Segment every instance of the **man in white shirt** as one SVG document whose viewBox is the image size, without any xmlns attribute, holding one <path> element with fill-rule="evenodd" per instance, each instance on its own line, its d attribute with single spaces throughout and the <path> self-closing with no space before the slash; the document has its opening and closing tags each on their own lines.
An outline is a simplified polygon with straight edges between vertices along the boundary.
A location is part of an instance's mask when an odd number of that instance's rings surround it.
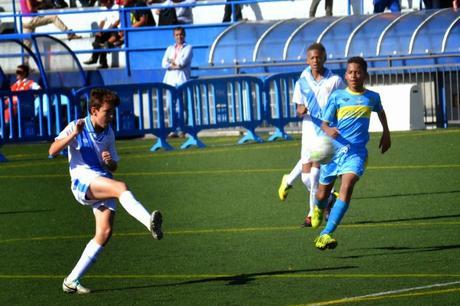
<svg viewBox="0 0 460 306">
<path fill-rule="evenodd" d="M 191 63 L 193 55 L 192 46 L 185 42 L 185 29 L 181 27 L 176 27 L 173 31 L 174 38 L 176 42 L 175 44 L 168 47 L 166 51 L 162 60 L 162 66 L 166 71 L 163 81 L 165 83 L 177 87 L 185 82 L 190 79 L 191 69 Z"/>
<path fill-rule="evenodd" d="M 184 83 L 190 79 L 191 69 L 191 63 L 193 55 L 191 45 L 185 43 L 185 29 L 181 27 L 176 27 L 173 31 L 174 38 L 176 42 L 175 44 L 168 47 L 162 60 L 162 66 L 166 71 L 163 81 L 163 83 L 176 87 Z M 179 130 L 176 132 L 171 132 L 168 137 L 183 137 L 184 133 Z M 173 107 L 168 104 L 168 108 Z"/>
</svg>

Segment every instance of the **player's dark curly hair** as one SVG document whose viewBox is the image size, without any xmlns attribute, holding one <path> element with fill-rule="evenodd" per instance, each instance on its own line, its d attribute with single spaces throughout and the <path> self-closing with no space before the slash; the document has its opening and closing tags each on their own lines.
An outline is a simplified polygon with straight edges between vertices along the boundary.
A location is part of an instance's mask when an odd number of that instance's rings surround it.
<svg viewBox="0 0 460 306">
<path fill-rule="evenodd" d="M 95 107 L 93 108 L 99 109 L 105 103 L 107 103 L 112 106 L 117 107 L 120 103 L 120 99 L 118 95 L 114 92 L 107 89 L 101 88 L 96 88 L 92 90 L 91 89 L 90 97 L 91 95 L 90 102 L 90 108 Z"/>
<path fill-rule="evenodd" d="M 308 52 L 313 50 L 317 50 L 318 51 L 326 57 L 326 50 L 323 44 L 319 43 L 312 43 L 312 44 L 308 46 L 307 51 Z"/>
<path fill-rule="evenodd" d="M 348 59 L 347 64 L 354 63 L 360 65 L 360 66 L 365 74 L 367 75 L 368 73 L 367 69 L 368 67 L 367 63 L 364 58 L 357 56 L 356 56 Z"/>
</svg>

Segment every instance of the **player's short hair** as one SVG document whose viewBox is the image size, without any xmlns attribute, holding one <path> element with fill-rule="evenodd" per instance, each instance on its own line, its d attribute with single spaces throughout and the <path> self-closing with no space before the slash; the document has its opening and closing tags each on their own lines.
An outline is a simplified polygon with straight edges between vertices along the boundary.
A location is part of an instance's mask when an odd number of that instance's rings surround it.
<svg viewBox="0 0 460 306">
<path fill-rule="evenodd" d="M 360 65 L 360 66 L 365 74 L 367 75 L 368 74 L 367 67 L 368 67 L 367 63 L 364 58 L 363 58 L 359 56 L 355 56 L 348 59 L 347 64 L 354 63 Z"/>
<path fill-rule="evenodd" d="M 326 58 L 326 50 L 323 44 L 319 43 L 313 43 L 307 47 L 307 52 L 314 50 L 316 50 L 323 54 Z"/>
<path fill-rule="evenodd" d="M 93 108 L 100 109 L 103 104 L 106 103 L 114 107 L 117 107 L 120 103 L 120 99 L 118 95 L 114 92 L 107 89 L 101 88 L 96 88 L 92 90 L 91 89 L 90 98 L 90 108 L 95 107 Z"/>
<path fill-rule="evenodd" d="M 186 35 L 185 28 L 180 26 L 177 27 L 176 26 L 173 30 L 173 34 L 174 33 L 177 31 L 181 31 L 184 35 L 184 36 Z"/>
</svg>

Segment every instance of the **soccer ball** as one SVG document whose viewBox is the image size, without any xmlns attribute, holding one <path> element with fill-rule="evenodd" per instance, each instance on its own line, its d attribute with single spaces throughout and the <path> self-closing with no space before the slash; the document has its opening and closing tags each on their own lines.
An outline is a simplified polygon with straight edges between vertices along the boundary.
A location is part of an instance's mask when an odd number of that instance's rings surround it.
<svg viewBox="0 0 460 306">
<path fill-rule="evenodd" d="M 314 139 L 310 147 L 310 159 L 315 162 L 318 162 L 322 164 L 327 163 L 331 160 L 334 154 L 334 147 L 331 140 L 328 136 L 319 136 Z"/>
</svg>

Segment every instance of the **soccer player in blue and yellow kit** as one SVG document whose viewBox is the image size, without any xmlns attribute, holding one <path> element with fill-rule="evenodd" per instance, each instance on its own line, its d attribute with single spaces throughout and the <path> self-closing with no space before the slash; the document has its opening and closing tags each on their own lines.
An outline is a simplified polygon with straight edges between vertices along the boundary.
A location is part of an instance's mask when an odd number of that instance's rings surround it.
<svg viewBox="0 0 460 306">
<path fill-rule="evenodd" d="M 391 146 L 390 134 L 385 113 L 378 93 L 368 90 L 363 86 L 368 75 L 366 61 L 360 57 L 353 57 L 348 60 L 345 76 L 348 87 L 343 90 L 337 90 L 329 97 L 327 105 L 322 116 L 322 123 L 321 127 L 328 136 L 332 137 L 335 149 L 334 157 L 328 164 L 321 166 L 319 186 L 316 195 L 316 205 L 312 219 L 312 227 L 317 228 L 321 225 L 323 218 L 323 211 L 326 206 L 328 197 L 337 177 L 341 175 L 341 182 L 339 196 L 330 213 L 326 226 L 315 240 L 315 247 L 321 250 L 332 249 L 337 246 L 337 241 L 331 235 L 340 223 L 349 206 L 354 186 L 359 179 L 363 175 L 368 153 L 366 147 L 369 137 L 369 124 L 372 111 L 376 112 L 383 128 L 383 132 L 380 141 L 379 146 L 381 153 L 385 153 Z"/>
</svg>

